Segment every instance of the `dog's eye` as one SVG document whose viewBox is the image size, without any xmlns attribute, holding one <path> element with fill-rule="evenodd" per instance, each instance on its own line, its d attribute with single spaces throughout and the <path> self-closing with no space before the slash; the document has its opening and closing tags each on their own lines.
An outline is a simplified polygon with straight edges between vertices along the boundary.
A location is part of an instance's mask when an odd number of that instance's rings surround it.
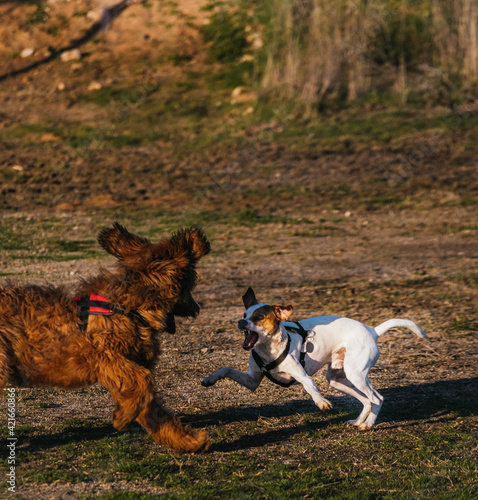
<svg viewBox="0 0 478 500">
<path fill-rule="evenodd" d="M 260 321 L 264 319 L 264 316 L 263 315 L 259 315 L 258 317 L 257 315 L 257 320 Z"/>
</svg>

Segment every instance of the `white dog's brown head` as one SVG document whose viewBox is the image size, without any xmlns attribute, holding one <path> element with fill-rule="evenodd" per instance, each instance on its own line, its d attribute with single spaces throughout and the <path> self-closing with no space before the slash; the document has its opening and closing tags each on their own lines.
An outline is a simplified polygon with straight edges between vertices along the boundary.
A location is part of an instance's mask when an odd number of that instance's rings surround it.
<svg viewBox="0 0 478 500">
<path fill-rule="evenodd" d="M 244 318 L 238 321 L 238 329 L 244 333 L 245 337 L 243 348 L 250 351 L 254 346 L 263 342 L 280 331 L 280 321 L 287 321 L 290 317 L 293 311 L 293 305 L 282 306 L 259 304 L 252 288 L 248 288 L 248 289 L 242 297 L 245 309 Z"/>
</svg>

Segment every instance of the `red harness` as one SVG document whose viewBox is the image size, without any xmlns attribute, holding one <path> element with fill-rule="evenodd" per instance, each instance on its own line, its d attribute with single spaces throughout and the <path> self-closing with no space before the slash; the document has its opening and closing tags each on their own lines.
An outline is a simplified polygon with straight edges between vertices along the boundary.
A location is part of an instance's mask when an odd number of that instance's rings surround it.
<svg viewBox="0 0 478 500">
<path fill-rule="evenodd" d="M 84 297 L 76 296 L 73 300 L 77 302 L 77 307 L 79 314 L 86 312 L 87 314 L 104 315 L 110 315 L 115 313 L 115 306 L 110 303 L 108 299 L 100 295 L 96 294 L 93 294 L 88 297 Z"/>
<path fill-rule="evenodd" d="M 83 330 L 86 330 L 88 323 L 88 319 L 89 315 L 104 315 L 109 316 L 118 313 L 126 316 L 134 321 L 138 321 L 144 325 L 142 326 L 150 327 L 149 323 L 143 318 L 139 312 L 135 311 L 131 311 L 125 312 L 125 310 L 109 302 L 107 298 L 97 294 L 93 294 L 89 296 L 78 296 L 73 299 L 77 304 L 77 309 L 80 320 L 80 325 Z"/>
</svg>

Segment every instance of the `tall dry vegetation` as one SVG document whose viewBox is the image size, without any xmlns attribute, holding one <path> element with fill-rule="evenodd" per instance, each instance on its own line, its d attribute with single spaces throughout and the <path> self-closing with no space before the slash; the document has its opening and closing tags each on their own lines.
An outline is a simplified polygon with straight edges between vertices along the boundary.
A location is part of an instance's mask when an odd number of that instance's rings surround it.
<svg viewBox="0 0 478 500">
<path fill-rule="evenodd" d="M 451 1 L 441 0 L 433 0 L 433 6 L 435 31 L 434 35 L 438 56 L 438 64 L 448 78 L 453 79 L 460 78 L 466 84 L 476 84 L 478 79 L 478 0 L 455 0 Z"/>
<path fill-rule="evenodd" d="M 334 0 L 269 0 L 270 16 L 269 30 L 266 37 L 266 62 L 263 79 L 263 87 L 287 98 L 293 98 L 306 105 L 311 106 L 330 98 L 345 100 L 352 100 L 371 91 L 383 91 L 407 95 L 410 91 L 426 93 L 444 84 L 458 88 L 471 88 L 478 83 L 478 0 Z"/>
</svg>

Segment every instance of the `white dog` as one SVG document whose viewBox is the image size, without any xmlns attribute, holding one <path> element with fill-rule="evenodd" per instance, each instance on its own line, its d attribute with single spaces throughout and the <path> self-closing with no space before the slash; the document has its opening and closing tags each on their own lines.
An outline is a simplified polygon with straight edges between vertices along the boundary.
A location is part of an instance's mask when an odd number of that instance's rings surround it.
<svg viewBox="0 0 478 500">
<path fill-rule="evenodd" d="M 311 377 L 324 365 L 328 364 L 326 378 L 332 387 L 359 400 L 363 405 L 363 409 L 358 418 L 346 423 L 356 426 L 361 430 L 368 430 L 374 425 L 383 402 L 383 398 L 372 386 L 368 378 L 368 372 L 380 356 L 376 341 L 378 337 L 393 327 L 407 327 L 420 337 L 427 337 L 421 328 L 412 321 L 401 319 L 391 319 L 374 328 L 368 327 L 357 321 L 343 317 L 323 316 L 308 318 L 296 323 L 288 322 L 293 310 L 292 306 L 272 306 L 258 303 L 253 290 L 249 288 L 243 298 L 245 309 L 244 318 L 238 322 L 238 327 L 245 335 L 243 349 L 252 350 L 249 360 L 249 372 L 243 372 L 227 367 L 222 368 L 203 380 L 202 385 L 211 386 L 221 379 L 229 378 L 253 391 L 258 387 L 264 375 L 277 384 L 287 387 L 296 382 L 300 383 L 321 410 L 332 409 L 331 403 L 321 395 Z"/>
</svg>

